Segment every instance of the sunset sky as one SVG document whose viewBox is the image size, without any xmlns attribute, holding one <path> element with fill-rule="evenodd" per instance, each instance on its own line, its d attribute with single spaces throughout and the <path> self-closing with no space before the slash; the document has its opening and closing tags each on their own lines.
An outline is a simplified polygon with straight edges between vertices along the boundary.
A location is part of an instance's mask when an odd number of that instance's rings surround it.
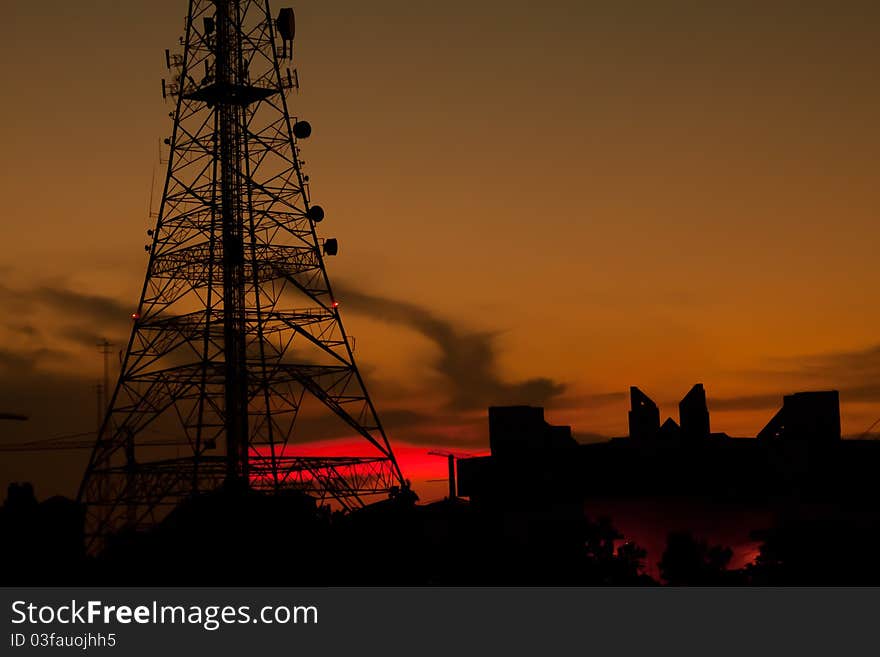
<svg viewBox="0 0 880 657">
<path fill-rule="evenodd" d="M 861 435 L 880 415 L 880 304 L 876 303 L 880 149 L 880 6 L 853 1 L 545 0 L 418 2 L 399 0 L 301 0 L 297 12 L 296 64 L 302 88 L 292 107 L 315 128 L 302 150 L 313 196 L 328 211 L 320 233 L 340 239 L 340 255 L 328 263 L 366 381 L 404 463 L 414 463 L 415 478 L 444 477 L 445 463 L 432 457 L 433 471 L 417 467 L 431 445 L 477 454 L 487 448 L 486 406 L 525 402 L 546 406 L 549 422 L 571 425 L 581 441 L 626 434 L 627 388 L 637 384 L 660 404 L 662 414 L 677 417 L 677 402 L 696 381 L 706 385 L 714 430 L 747 437 L 759 431 L 790 391 L 835 388 L 841 391 L 844 435 Z M 163 171 L 160 145 L 171 125 L 160 91 L 165 47 L 174 47 L 183 28 L 186 0 L 8 1 L 0 25 L 0 62 L 5 100 L 0 111 L 4 164 L 0 242 L 0 412 L 27 413 L 29 423 L 0 425 L 4 443 L 91 431 L 95 424 L 95 385 L 101 377 L 100 336 L 124 343 L 143 280 L 150 200 L 158 207 Z M 0 481 L 33 480 L 40 494 L 74 493 L 87 453 L 69 452 L 0 458 Z M 425 500 L 442 496 L 443 486 L 419 484 Z"/>
</svg>

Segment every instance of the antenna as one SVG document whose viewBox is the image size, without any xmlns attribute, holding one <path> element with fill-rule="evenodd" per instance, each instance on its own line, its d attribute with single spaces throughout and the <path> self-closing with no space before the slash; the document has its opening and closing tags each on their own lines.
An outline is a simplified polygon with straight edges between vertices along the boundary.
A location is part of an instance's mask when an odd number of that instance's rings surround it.
<svg viewBox="0 0 880 657">
<path fill-rule="evenodd" d="M 151 183 L 149 201 L 149 205 L 148 216 L 152 219 L 157 218 L 153 211 L 155 190 L 156 168 L 155 163 L 154 163 L 151 176 Z"/>
<path fill-rule="evenodd" d="M 103 401 L 103 385 L 100 383 L 96 383 L 94 387 L 96 394 L 96 427 L 95 432 L 98 439 L 100 439 L 101 429 L 106 411 L 106 407 Z"/>
<path fill-rule="evenodd" d="M 152 527 L 182 500 L 223 487 L 274 494 L 289 489 L 345 511 L 365 507 L 367 496 L 395 496 L 408 486 L 355 360 L 353 340 L 346 331 L 325 263 L 340 250 L 338 238 L 323 239 L 316 228 L 325 220 L 323 208 L 312 206 L 298 145 L 313 134 L 309 122 L 295 119 L 287 101 L 296 73 L 286 74 L 285 58 L 292 58 L 295 20 L 292 8 L 282 9 L 275 21 L 267 1 L 190 0 L 182 54 L 167 52 L 168 79 L 163 88 L 174 108 L 172 130 L 165 144 L 167 173 L 146 248 L 149 258 L 140 299 L 132 313 L 131 333 L 112 396 L 106 360 L 102 405 L 107 410 L 77 497 L 86 506 L 88 550 L 98 552 L 109 535 L 124 528 L 135 530 Z M 314 414 L 310 404 L 337 420 L 340 435 L 360 437 L 369 451 L 355 450 L 356 456 L 311 456 L 300 453 L 300 445 L 315 439 L 297 418 Z M 172 437 L 176 449 L 149 439 L 150 431 Z M 110 351 L 107 340 L 98 345 L 104 354 Z"/>
<path fill-rule="evenodd" d="M 276 21 L 276 25 L 279 35 L 282 40 L 282 59 L 286 58 L 293 59 L 293 42 L 295 34 L 295 17 L 293 8 L 282 8 Z M 290 49 L 288 55 L 288 45 L 289 43 Z"/>
<path fill-rule="evenodd" d="M 99 410 L 101 416 L 106 412 L 109 403 L 109 362 L 112 351 L 113 344 L 108 341 L 106 337 L 96 345 L 99 349 L 99 353 L 103 354 L 103 381 L 98 388 Z"/>
</svg>

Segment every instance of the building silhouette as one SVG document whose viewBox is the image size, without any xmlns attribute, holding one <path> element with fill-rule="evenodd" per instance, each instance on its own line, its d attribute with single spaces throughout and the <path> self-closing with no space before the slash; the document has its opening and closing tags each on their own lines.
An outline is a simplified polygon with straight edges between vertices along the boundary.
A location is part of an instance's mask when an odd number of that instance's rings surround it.
<svg viewBox="0 0 880 657">
<path fill-rule="evenodd" d="M 478 505 L 497 505 L 526 494 L 532 498 L 577 503 L 596 497 L 678 496 L 743 503 L 767 504 L 809 498 L 828 502 L 876 499 L 872 473 L 880 463 L 880 442 L 869 440 L 841 440 L 839 396 L 836 391 L 802 392 L 786 396 L 780 409 L 756 437 L 743 438 L 712 431 L 705 389 L 696 383 L 679 403 L 679 421 L 669 418 L 661 424 L 658 406 L 637 386 L 630 389 L 629 436 L 584 445 L 563 438 L 570 435 L 569 427 L 554 427 L 543 420 L 543 409 L 522 407 L 490 408 L 490 456 L 461 459 L 458 464 L 458 494 Z"/>
<path fill-rule="evenodd" d="M 489 408 L 490 456 L 458 459 L 457 496 L 422 506 L 407 488 L 386 499 L 346 514 L 333 511 L 302 491 L 273 493 L 228 485 L 187 498 L 151 530 L 116 532 L 99 555 L 85 555 L 82 506 L 56 497 L 39 504 L 30 486 L 13 486 L 0 512 L 0 579 L 8 584 L 295 585 L 374 585 L 653 584 L 656 578 L 678 585 L 880 583 L 880 566 L 874 566 L 874 548 L 880 549 L 880 504 L 872 479 L 880 461 L 880 441 L 842 439 L 837 391 L 792 393 L 755 438 L 740 438 L 712 431 L 705 388 L 697 383 L 681 401 L 678 419 L 661 420 L 658 406 L 639 388 L 631 388 L 630 435 L 597 443 L 578 444 L 569 427 L 549 424 L 542 408 L 526 406 Z M 693 532 L 687 517 L 675 515 L 683 500 L 696 503 L 720 522 L 748 523 L 741 511 L 756 508 L 767 521 L 741 527 L 762 543 L 755 564 L 730 568 L 733 551 L 714 537 Z M 619 515 L 599 512 L 601 500 L 623 500 L 640 509 L 649 499 L 667 541 L 666 549 L 625 532 Z M 282 545 L 297 568 L 280 570 L 259 560 Z M 255 565 L 244 570 L 223 567 L 233 554 Z M 199 569 L 179 558 L 181 551 L 200 555 Z M 659 570 L 645 572 L 649 552 Z"/>
</svg>

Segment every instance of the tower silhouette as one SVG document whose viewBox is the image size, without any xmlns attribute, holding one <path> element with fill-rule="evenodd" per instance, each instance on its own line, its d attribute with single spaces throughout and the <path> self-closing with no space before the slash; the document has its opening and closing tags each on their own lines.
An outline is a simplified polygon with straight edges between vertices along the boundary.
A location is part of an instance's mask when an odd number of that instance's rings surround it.
<svg viewBox="0 0 880 657">
<path fill-rule="evenodd" d="M 324 218 L 323 208 L 310 202 L 309 179 L 303 172 L 298 141 L 310 137 L 310 124 L 291 118 L 286 95 L 299 84 L 293 60 L 294 13 L 284 8 L 274 20 L 267 0 L 190 0 L 181 54 L 164 53 L 170 77 L 162 82 L 163 96 L 175 103 L 164 192 L 150 246 L 145 282 L 118 381 L 78 494 L 87 509 L 87 530 L 93 546 L 117 529 L 149 527 L 187 496 L 227 485 L 274 491 L 293 488 L 350 509 L 364 504 L 363 496 L 392 492 L 405 482 L 355 361 L 352 341 L 345 331 L 325 267 L 325 258 L 337 254 L 336 239 L 320 240 L 315 228 Z M 362 437 L 367 456 L 298 457 L 294 437 L 318 438 L 326 415 L 341 420 L 337 434 Z M 316 400 L 323 417 L 306 408 L 307 400 Z"/>
</svg>

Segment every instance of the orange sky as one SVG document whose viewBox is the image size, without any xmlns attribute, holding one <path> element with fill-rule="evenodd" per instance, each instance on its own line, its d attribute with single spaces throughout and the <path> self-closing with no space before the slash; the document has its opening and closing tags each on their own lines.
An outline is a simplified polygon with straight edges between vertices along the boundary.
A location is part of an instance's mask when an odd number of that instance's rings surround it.
<svg viewBox="0 0 880 657">
<path fill-rule="evenodd" d="M 297 62 L 302 88 L 292 105 L 316 130 L 302 148 L 313 197 L 327 209 L 322 235 L 339 238 L 342 248 L 329 273 L 342 291 L 343 315 L 380 411 L 385 411 L 395 443 L 449 443 L 474 452 L 485 446 L 485 403 L 528 400 L 529 381 L 546 378 L 550 422 L 572 424 L 579 436 L 625 434 L 627 386 L 637 384 L 657 400 L 664 415 L 677 415 L 676 402 L 695 381 L 706 384 L 714 429 L 754 436 L 787 391 L 835 387 L 842 391 L 844 434 L 861 434 L 880 414 L 880 351 L 875 334 L 880 312 L 872 294 L 880 282 L 876 264 L 880 93 L 877 86 L 880 9 L 864 2 L 684 2 L 488 1 L 431 3 L 304 0 L 298 4 Z M 69 2 L 12 0 L 0 25 L 0 61 L 6 100 L 0 108 L 3 151 L 0 294 L 0 410 L 30 413 L 28 425 L 2 425 L 4 441 L 88 431 L 94 427 L 94 391 L 102 365 L 94 341 L 101 334 L 122 341 L 142 282 L 151 182 L 160 183 L 159 144 L 171 128 L 160 92 L 164 48 L 175 44 L 187 8 L 183 0 Z M 70 493 L 83 453 L 49 455 L 52 473 L 40 490 Z M 35 457 L 3 457 L 0 480 L 34 479 Z M 490 353 L 483 379 L 469 385 L 456 375 L 475 348 Z M 428 313 L 446 328 L 443 341 L 408 320 L 414 311 Z M 429 425 L 405 420 L 404 409 L 437 419 Z"/>
</svg>

